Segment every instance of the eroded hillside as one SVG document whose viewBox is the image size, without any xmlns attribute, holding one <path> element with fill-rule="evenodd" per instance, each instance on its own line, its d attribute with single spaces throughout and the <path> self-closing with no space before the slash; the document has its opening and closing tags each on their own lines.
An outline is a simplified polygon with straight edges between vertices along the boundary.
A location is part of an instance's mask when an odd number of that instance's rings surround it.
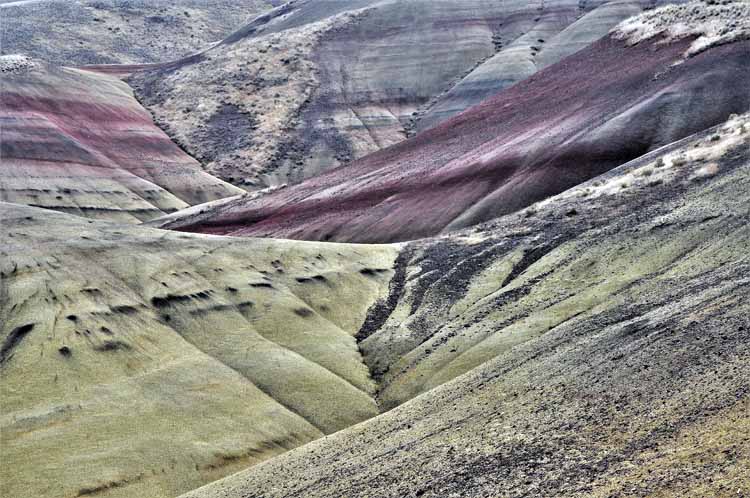
<svg viewBox="0 0 750 498">
<path fill-rule="evenodd" d="M 0 427 L 3 464 L 0 476 L 2 496 L 66 497 L 90 495 L 112 497 L 171 497 L 378 414 L 373 384 L 354 337 L 371 303 L 386 291 L 396 250 L 390 247 L 352 246 L 194 236 L 94 221 L 30 207 L 1 203 L 0 214 L 5 233 L 0 248 L 0 385 L 3 401 L 0 408 Z"/>
<path fill-rule="evenodd" d="M 454 235 L 397 246 L 344 245 L 190 235 L 86 220 L 34 208 L 2 204 L 3 225 L 8 228 L 1 273 L 3 449 L 11 465 L 3 467 L 3 492 L 41 495 L 170 496 L 249 466 L 393 408 L 381 417 L 248 470 L 189 496 L 402 496 L 406 494 L 479 496 L 498 487 L 525 493 L 532 489 L 559 495 L 629 493 L 674 495 L 699 485 L 709 494 L 747 487 L 742 471 L 749 456 L 742 434 L 750 374 L 747 370 L 747 264 L 750 119 L 744 115 L 706 133 L 672 145 L 517 214 Z M 681 442 L 698 438 L 702 442 L 686 455 Z M 90 439 L 96 439 L 98 454 L 90 455 Z M 433 471 L 411 473 L 425 464 Z"/>
<path fill-rule="evenodd" d="M 242 190 L 204 172 L 198 162 L 180 149 L 153 122 L 148 112 L 137 103 L 128 85 L 113 77 L 67 68 L 54 67 L 28 57 L 0 56 L 2 87 L 0 91 L 0 118 L 2 122 L 0 161 L 0 201 L 36 206 L 88 217 L 137 223 L 197 204 L 240 194 Z"/>
<path fill-rule="evenodd" d="M 661 1 L 583 2 L 576 0 L 503 2 L 476 0 L 456 2 L 373 0 L 295 0 L 262 15 L 201 56 L 134 75 L 129 81 L 163 128 L 213 174 L 250 190 L 296 182 L 404 140 L 424 120 L 423 128 L 437 124 L 595 41 L 621 20 Z M 229 128 L 237 130 L 241 138 L 227 139 Z"/>
<path fill-rule="evenodd" d="M 407 245 L 399 259 L 389 298 L 373 309 L 360 335 L 365 357 L 381 379 L 380 398 L 386 408 L 423 394 L 379 417 L 188 494 L 184 498 L 231 498 L 313 496 L 383 497 L 388 496 L 665 496 L 732 496 L 750 493 L 750 431 L 750 359 L 748 314 L 750 214 L 750 118 L 746 115 L 718 128 L 649 155 L 522 212 L 457 235 Z"/>
<path fill-rule="evenodd" d="M 425 131 L 411 139 L 304 182 L 263 196 L 242 197 L 198 212 L 180 213 L 155 222 L 163 227 L 195 232 L 357 242 L 392 242 L 432 236 L 473 225 L 521 209 L 665 145 L 728 119 L 729 114 L 750 109 L 750 42 L 740 36 L 685 58 L 694 38 L 689 36 L 666 40 L 656 35 L 633 45 L 614 33 L 434 128 Z M 725 5 L 708 16 L 707 25 L 732 11 Z"/>
<path fill-rule="evenodd" d="M 660 1 L 596 1 L 270 0 L 271 9 L 211 48 L 164 64 L 61 68 L 24 55 L 0 55 L 2 83 L 0 186 L 0 496 L 44 498 L 492 497 L 750 497 L 750 252 L 750 3 L 732 0 L 697 1 L 651 10 Z M 166 17 L 163 50 L 191 29 L 177 15 L 198 21 L 225 3 L 156 6 L 149 0 L 74 2 L 0 0 L 0 14 L 20 8 L 49 40 L 31 43 L 41 51 L 60 46 L 59 57 L 82 57 L 57 30 L 71 20 L 66 14 L 44 25 L 56 11 Z M 102 40 L 96 50 L 137 62 L 158 55 L 141 29 L 126 32 L 140 42 L 114 50 L 111 38 L 79 16 L 85 28 L 73 40 Z M 169 135 L 160 129 L 117 75 L 130 80 Z M 285 185 L 379 147 L 384 149 L 294 185 Z M 648 9 L 610 31 L 615 22 Z M 257 239 L 251 235 L 305 239 Z"/>
<path fill-rule="evenodd" d="M 163 62 L 201 50 L 222 39 L 255 15 L 270 8 L 273 2 L 261 0 L 181 0 L 177 2 L 166 2 L 158 0 L 29 0 L 0 2 L 0 17 L 4 18 L 0 26 L 0 54 L 25 54 L 54 64 L 71 65 L 98 64 L 131 64 Z"/>
</svg>

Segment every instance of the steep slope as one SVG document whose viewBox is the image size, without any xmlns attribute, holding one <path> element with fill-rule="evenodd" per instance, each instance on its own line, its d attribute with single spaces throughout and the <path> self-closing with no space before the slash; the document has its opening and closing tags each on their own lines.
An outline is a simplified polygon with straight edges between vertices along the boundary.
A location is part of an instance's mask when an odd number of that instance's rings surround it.
<svg viewBox="0 0 750 498">
<path fill-rule="evenodd" d="M 24 57 L 2 56 L 0 62 L 3 73 L 0 94 L 0 118 L 2 125 L 0 164 L 0 200 L 43 207 L 90 217 L 130 222 L 144 221 L 191 205 L 239 194 L 243 191 L 204 172 L 198 162 L 179 149 L 153 122 L 148 112 L 139 105 L 126 85 L 115 78 L 71 69 L 51 67 Z"/>
<path fill-rule="evenodd" d="M 192 236 L 95 221 L 31 207 L 0 203 L 0 222 L 5 232 L 0 248 L 0 442 L 3 464 L 0 473 L 0 496 L 56 497 L 171 497 L 352 424 L 379 413 L 372 396 L 375 388 L 353 337 L 363 321 L 368 307 L 386 292 L 396 248 Z"/>
<path fill-rule="evenodd" d="M 405 142 L 373 154 L 344 167 L 265 196 L 236 199 L 198 214 L 178 215 L 163 220 L 159 226 L 197 232 L 341 241 L 384 242 L 414 239 L 469 226 L 514 211 L 559 192 L 664 145 L 723 121 L 732 113 L 750 109 L 750 43 L 741 36 L 688 56 L 697 36 L 669 38 L 655 35 L 634 45 L 615 33 L 452 119 Z M 705 7 L 706 27 L 736 14 L 735 8 L 743 9 L 738 19 L 750 19 L 750 3 Z"/>
<path fill-rule="evenodd" d="M 200 159 L 212 174 L 250 189 L 296 182 L 403 140 L 430 107 L 436 105 L 426 122 L 432 125 L 473 104 L 595 40 L 622 19 L 656 3 L 651 0 L 620 2 L 466 0 L 459 2 L 440 0 L 295 0 L 261 16 L 226 39 L 223 43 L 193 58 L 135 75 L 129 81 L 163 128 L 189 152 Z M 226 139 L 227 128 L 239 129 L 242 138 Z M 441 96 L 469 73 L 468 77 L 442 100 Z"/>
<path fill-rule="evenodd" d="M 599 7 L 586 11 L 580 18 L 560 31 L 564 23 L 556 22 L 551 23 L 537 22 L 523 34 L 506 45 L 502 34 L 494 39 L 501 50 L 470 73 L 430 106 L 424 116 L 420 116 L 417 122 L 417 129 L 421 131 L 432 127 L 496 94 L 502 90 L 530 76 L 536 72 L 584 48 L 604 36 L 621 21 L 637 14 L 646 6 L 646 2 L 624 1 L 626 2 L 604 2 Z M 591 8 L 593 4 L 583 1 L 584 6 Z M 649 6 L 654 6 L 661 2 L 651 2 Z"/>
<path fill-rule="evenodd" d="M 0 2 L 0 55 L 23 54 L 55 64 L 67 65 L 163 62 L 204 49 L 207 45 L 219 41 L 255 15 L 269 8 L 275 2 L 260 0 L 181 0 L 175 3 L 156 0 L 38 0 Z"/>
<path fill-rule="evenodd" d="M 378 380 L 382 407 L 394 407 L 475 367 L 502 351 L 534 338 L 570 320 L 601 314 L 624 300 L 636 303 L 644 295 L 657 294 L 666 267 L 675 282 L 699 268 L 720 267 L 721 257 L 746 257 L 739 249 L 747 238 L 745 229 L 734 235 L 730 228 L 746 223 L 742 213 L 734 217 L 735 204 L 742 205 L 747 194 L 739 194 L 711 207 L 718 194 L 705 185 L 694 187 L 727 167 L 737 169 L 729 176 L 739 182 L 732 189 L 742 189 L 748 174 L 750 116 L 745 115 L 698 137 L 672 144 L 569 191 L 535 205 L 512 217 L 505 217 L 461 237 L 413 243 L 402 252 L 391 294 L 383 303 L 399 303 L 391 307 L 384 304 L 372 309 L 370 318 L 358 335 L 368 364 Z M 668 213 L 685 209 L 685 216 L 700 218 L 694 226 L 674 220 Z M 714 232 L 702 226 L 727 212 L 727 225 Z M 628 225 L 656 227 L 634 237 Z M 687 208 L 674 207 L 687 200 Z"/>
<path fill-rule="evenodd" d="M 402 250 L 389 298 L 372 311 L 361 334 L 368 360 L 387 369 L 380 397 L 388 406 L 425 393 L 374 419 L 187 494 L 183 498 L 459 496 L 664 497 L 693 496 L 744 496 L 750 492 L 750 416 L 750 306 L 746 298 L 750 287 L 750 116 L 746 115 L 701 135 L 673 145 L 516 214 L 459 234 L 409 244 Z"/>
</svg>

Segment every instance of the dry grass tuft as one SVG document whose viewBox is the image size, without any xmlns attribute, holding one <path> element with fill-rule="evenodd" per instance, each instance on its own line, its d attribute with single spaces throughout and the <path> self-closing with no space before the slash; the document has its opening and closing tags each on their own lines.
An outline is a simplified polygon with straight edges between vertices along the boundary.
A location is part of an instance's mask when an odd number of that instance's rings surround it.
<svg viewBox="0 0 750 498">
<path fill-rule="evenodd" d="M 0 73 L 19 73 L 27 71 L 35 67 L 36 64 L 32 58 L 28 56 L 19 54 L 0 55 Z"/>
<path fill-rule="evenodd" d="M 669 41 L 695 36 L 696 38 L 686 53 L 686 57 L 693 56 L 714 46 L 750 38 L 750 2 L 742 0 L 729 0 L 719 3 L 696 0 L 682 5 L 670 5 L 641 14 L 625 21 L 616 27 L 612 32 L 615 37 L 626 40 L 632 45 L 662 34 Z"/>
</svg>

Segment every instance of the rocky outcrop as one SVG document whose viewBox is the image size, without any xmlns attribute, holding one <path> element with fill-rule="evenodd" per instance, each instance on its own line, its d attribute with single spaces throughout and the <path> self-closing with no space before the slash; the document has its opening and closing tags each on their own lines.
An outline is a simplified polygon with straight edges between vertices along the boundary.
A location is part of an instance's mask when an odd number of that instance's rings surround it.
<svg viewBox="0 0 750 498">
<path fill-rule="evenodd" d="M 510 2 L 473 0 L 459 2 L 426 0 L 404 2 L 391 0 L 298 0 L 284 4 L 259 17 L 201 56 L 134 75 L 129 81 L 160 124 L 179 144 L 202 161 L 209 172 L 250 190 L 299 182 L 320 172 L 405 140 L 413 131 L 435 125 L 592 42 L 624 18 L 656 3 L 651 1 L 583 2 L 576 0 Z M 227 106 L 237 110 L 244 125 L 236 130 L 243 139 L 227 143 L 224 122 L 216 113 Z"/>
<path fill-rule="evenodd" d="M 204 172 L 198 162 L 179 149 L 153 122 L 148 112 L 138 104 L 127 85 L 112 77 L 71 69 L 56 68 L 25 58 L 0 56 L 0 65 L 17 68 L 4 74 L 0 100 L 0 118 L 2 122 L 2 154 L 0 158 L 0 200 L 58 210 L 87 217 L 132 222 L 145 221 L 192 205 L 239 194 L 243 191 Z M 19 60 L 26 61 L 20 70 Z"/>
<path fill-rule="evenodd" d="M 153 0 L 33 0 L 0 2 L 0 36 L 2 40 L 0 54 L 22 53 L 49 63 L 66 65 L 103 64 L 130 64 L 168 61 L 204 49 L 209 45 L 219 41 L 256 14 L 270 8 L 271 3 L 263 0 L 182 0 L 176 3 Z"/>
<path fill-rule="evenodd" d="M 683 55 L 692 42 L 687 38 L 666 42 L 653 38 L 633 46 L 611 35 L 443 124 L 402 143 L 305 182 L 259 198 L 234 200 L 198 215 L 172 218 L 160 226 L 209 233 L 362 242 L 401 241 L 434 235 L 479 223 L 523 208 L 667 144 L 725 120 L 732 113 L 750 109 L 750 91 L 745 83 L 750 75 L 750 41 L 740 41 L 719 45 L 684 60 Z"/>
</svg>

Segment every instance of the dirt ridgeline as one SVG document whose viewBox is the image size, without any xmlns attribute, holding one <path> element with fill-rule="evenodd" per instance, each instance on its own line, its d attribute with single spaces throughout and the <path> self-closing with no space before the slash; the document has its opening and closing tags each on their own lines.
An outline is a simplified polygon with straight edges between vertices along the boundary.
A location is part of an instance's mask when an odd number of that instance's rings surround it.
<svg viewBox="0 0 750 498">
<path fill-rule="evenodd" d="M 467 20 L 459 2 L 299 1 L 262 15 L 208 51 L 157 67 L 96 65 L 88 71 L 55 68 L 21 56 L 2 56 L 4 120 L 2 185 L 0 259 L 0 448 L 0 495 L 54 498 L 76 496 L 186 498 L 509 496 L 665 497 L 750 495 L 750 340 L 750 279 L 750 114 L 730 115 L 749 108 L 750 41 L 745 38 L 745 5 L 729 1 L 655 10 L 559 64 L 550 66 L 470 111 L 398 145 L 385 148 L 455 88 L 459 103 L 469 101 L 472 77 L 515 66 L 518 78 L 557 56 L 630 10 L 653 2 L 603 4 L 502 2 Z M 152 108 L 224 174 L 245 171 L 252 157 L 284 164 L 250 166 L 259 190 L 246 194 L 208 174 L 157 127 L 120 78 L 129 74 Z M 190 0 L 184 13 L 166 5 L 147 23 L 187 28 L 205 12 Z M 384 150 L 297 185 L 285 185 L 322 169 L 305 155 L 344 162 L 373 147 Z M 109 16 L 124 15 L 106 2 L 53 2 L 62 13 L 88 8 L 108 13 L 98 22 L 119 33 Z M 405 45 L 444 72 L 409 73 L 415 54 L 389 51 Z M 136 223 L 169 213 L 154 223 L 199 234 L 153 229 Z M 214 236 L 210 234 L 281 236 L 314 239 L 309 241 Z M 400 244 L 337 244 L 319 240 L 408 241 Z M 83 42 L 100 36 L 99 27 L 70 35 Z M 63 15 L 47 29 L 53 34 L 70 19 Z M 312 123 L 306 141 L 295 134 Z M 280 130 L 280 142 L 261 144 Z"/>
<path fill-rule="evenodd" d="M 0 222 L 6 232 L 0 247 L 0 297 L 0 440 L 4 463 L 0 471 L 2 496 L 68 497 L 101 494 L 110 498 L 139 496 L 170 498 L 378 414 L 374 385 L 354 338 L 370 305 L 386 291 L 397 249 L 386 246 L 372 247 L 192 236 L 118 223 L 108 223 L 16 204 L 0 203 Z M 371 268 L 388 270 L 372 275 Z"/>
<path fill-rule="evenodd" d="M 8 67 L 13 70 L 3 74 L 2 97 L 3 143 L 0 196 L 4 201 L 41 207 L 92 218 L 133 223 L 138 223 L 197 204 L 241 194 L 242 190 L 205 173 L 198 162 L 181 150 L 153 122 L 148 112 L 134 99 L 130 88 L 115 77 L 75 69 L 54 67 L 34 59 L 3 56 L 0 60 L 0 68 Z"/>
<path fill-rule="evenodd" d="M 91 64 L 135 64 L 164 62 L 205 49 L 209 45 L 222 39 L 254 16 L 270 8 L 270 3 L 263 0 L 182 0 L 177 4 L 155 0 L 122 1 L 116 0 L 40 0 L 25 2 L 0 2 L 0 15 L 3 19 L 2 28 L 2 54 L 21 53 L 55 65 L 76 66 Z"/>
</svg>

